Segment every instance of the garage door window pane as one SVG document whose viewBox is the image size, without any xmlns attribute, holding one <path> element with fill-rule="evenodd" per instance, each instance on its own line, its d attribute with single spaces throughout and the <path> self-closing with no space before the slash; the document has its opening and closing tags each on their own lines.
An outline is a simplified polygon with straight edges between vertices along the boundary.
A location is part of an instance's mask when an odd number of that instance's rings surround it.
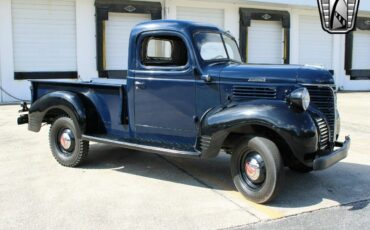
<svg viewBox="0 0 370 230">
<path fill-rule="evenodd" d="M 352 68 L 355 69 L 370 69 L 370 31 L 360 30 L 358 30 L 353 33 L 353 64 Z"/>
<path fill-rule="evenodd" d="M 220 28 L 224 28 L 224 9 L 201 8 L 199 8 L 201 7 L 177 7 L 177 14 L 176 12 L 177 19 L 194 21 L 197 22 L 206 22 L 217 26 Z"/>
<path fill-rule="evenodd" d="M 109 16 L 107 21 L 105 21 L 105 37 L 106 53 L 106 57 L 105 70 L 126 70 L 128 62 L 128 53 L 130 33 L 131 31 L 137 24 L 150 20 L 151 18 L 150 14 L 123 13 L 119 13 L 109 12 Z"/>
<path fill-rule="evenodd" d="M 311 16 L 300 16 L 299 19 L 299 64 L 305 64 L 319 66 L 329 69 L 332 69 L 333 39 L 333 35 L 329 34 L 322 30 L 320 19 L 319 17 Z"/>
<path fill-rule="evenodd" d="M 62 1 L 54 0 L 43 1 L 39 0 L 30 1 L 20 0 L 12 0 L 12 13 L 12 24 L 14 55 L 14 67 L 16 72 L 35 72 L 58 71 L 74 71 L 77 69 L 76 48 L 76 15 L 75 0 L 66 0 Z"/>
<path fill-rule="evenodd" d="M 273 21 L 267 21 L 251 20 L 251 25 L 248 29 L 248 41 L 247 45 L 248 49 L 248 63 L 256 63 L 279 64 L 283 64 L 283 48 L 284 50 L 283 41 L 283 30 L 281 22 Z"/>
</svg>

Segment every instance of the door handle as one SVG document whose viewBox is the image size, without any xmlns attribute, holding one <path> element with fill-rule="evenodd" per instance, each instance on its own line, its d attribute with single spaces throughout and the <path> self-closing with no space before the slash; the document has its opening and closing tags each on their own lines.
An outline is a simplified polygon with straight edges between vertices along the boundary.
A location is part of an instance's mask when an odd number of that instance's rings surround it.
<svg viewBox="0 0 370 230">
<path fill-rule="evenodd" d="M 139 81 L 135 81 L 135 85 L 136 89 L 145 89 L 145 85 L 147 85 L 143 82 Z"/>
<path fill-rule="evenodd" d="M 204 75 L 202 75 L 201 78 L 202 80 L 208 83 L 212 81 L 212 77 L 208 74 Z"/>
</svg>

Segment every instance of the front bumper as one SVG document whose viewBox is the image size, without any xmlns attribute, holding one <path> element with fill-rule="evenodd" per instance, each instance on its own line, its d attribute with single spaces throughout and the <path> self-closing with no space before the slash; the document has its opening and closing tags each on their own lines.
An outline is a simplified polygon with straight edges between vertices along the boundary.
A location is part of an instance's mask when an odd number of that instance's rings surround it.
<svg viewBox="0 0 370 230">
<path fill-rule="evenodd" d="M 337 149 L 330 153 L 322 156 L 319 156 L 314 160 L 313 165 L 313 169 L 316 170 L 323 170 L 328 168 L 347 157 L 350 146 L 351 139 L 348 135 L 345 139 L 345 142 L 342 143 L 338 142 L 335 143 L 335 147 L 339 147 L 339 149 Z"/>
</svg>

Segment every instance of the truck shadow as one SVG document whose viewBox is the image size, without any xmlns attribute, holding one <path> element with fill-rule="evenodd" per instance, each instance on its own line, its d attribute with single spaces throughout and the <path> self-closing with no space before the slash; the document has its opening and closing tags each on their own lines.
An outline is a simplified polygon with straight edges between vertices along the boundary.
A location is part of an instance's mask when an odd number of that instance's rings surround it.
<svg viewBox="0 0 370 230">
<path fill-rule="evenodd" d="M 190 159 L 162 156 L 104 145 L 99 144 L 95 144 L 91 146 L 89 158 L 85 165 L 81 166 L 85 169 L 110 169 L 115 171 L 167 182 L 176 183 L 213 189 L 221 192 L 236 191 L 232 181 L 229 166 L 230 157 L 226 154 L 222 154 L 217 158 L 208 160 Z M 360 206 L 352 202 L 370 200 L 370 165 L 347 163 L 341 162 L 331 168 L 324 171 L 320 171 L 303 174 L 294 172 L 287 169 L 286 171 L 285 184 L 279 196 L 271 203 L 267 206 L 281 208 L 301 208 L 315 205 L 320 203 L 324 200 L 329 200 L 347 206 L 351 206 L 350 210 L 358 210 L 366 207 L 369 202 L 361 202 Z"/>
</svg>

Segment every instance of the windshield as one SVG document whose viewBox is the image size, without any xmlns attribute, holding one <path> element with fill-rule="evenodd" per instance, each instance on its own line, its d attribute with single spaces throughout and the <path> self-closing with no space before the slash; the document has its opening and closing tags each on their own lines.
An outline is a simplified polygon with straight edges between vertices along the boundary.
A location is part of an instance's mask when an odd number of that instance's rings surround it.
<svg viewBox="0 0 370 230">
<path fill-rule="evenodd" d="M 238 47 L 234 39 L 233 39 L 227 35 L 222 34 L 218 33 L 206 32 L 199 32 L 201 33 L 196 33 L 194 37 L 201 57 L 205 61 L 234 60 L 232 61 L 242 62 Z"/>
</svg>

